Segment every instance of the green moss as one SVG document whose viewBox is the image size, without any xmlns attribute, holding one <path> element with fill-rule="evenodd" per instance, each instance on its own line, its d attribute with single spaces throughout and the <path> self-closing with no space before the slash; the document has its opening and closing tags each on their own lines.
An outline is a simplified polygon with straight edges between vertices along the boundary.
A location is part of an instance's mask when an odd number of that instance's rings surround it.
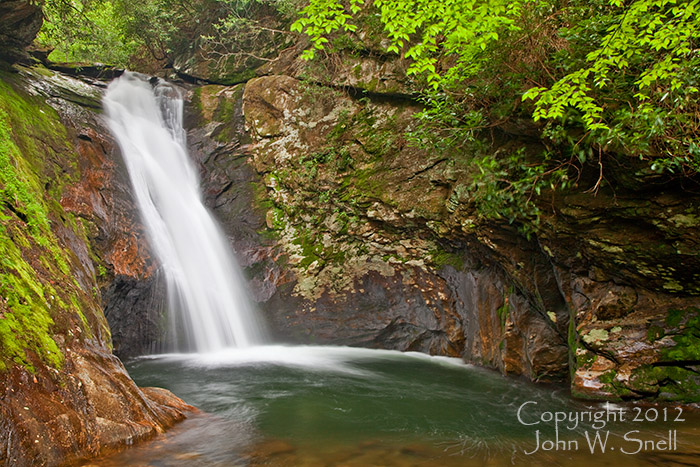
<svg viewBox="0 0 700 467">
<path fill-rule="evenodd" d="M 0 371 L 16 363 L 33 372 L 37 359 L 53 367 L 60 367 L 64 358 L 53 337 L 56 327 L 54 310 L 66 308 L 61 296 L 67 297 L 80 292 L 71 273 L 69 254 L 62 248 L 51 228 L 54 219 L 62 219 L 62 209 L 58 203 L 46 197 L 45 187 L 52 187 L 53 196 L 59 196 L 62 184 L 72 182 L 75 175 L 74 163 L 61 167 L 52 162 L 58 152 L 68 152 L 69 146 L 66 132 L 55 111 L 39 99 L 20 95 L 0 76 L 0 296 Z"/>
<path fill-rule="evenodd" d="M 202 87 L 196 87 L 192 93 L 190 104 L 191 108 L 195 109 L 197 115 L 201 118 L 199 122 L 200 125 L 206 123 L 203 117 L 202 92 Z"/>
<path fill-rule="evenodd" d="M 441 268 L 448 265 L 459 271 L 461 271 L 464 267 L 464 259 L 459 253 L 449 252 L 443 249 L 436 249 L 430 251 L 431 261 L 437 268 Z"/>
<path fill-rule="evenodd" d="M 310 230 L 306 230 L 301 232 L 301 233 L 292 243 L 301 247 L 301 255 L 303 258 L 299 264 L 300 267 L 306 269 L 315 261 L 321 261 L 321 257 L 323 253 L 323 247 L 316 239 L 315 235 Z"/>
<path fill-rule="evenodd" d="M 576 355 L 576 362 L 577 368 L 581 368 L 588 369 L 597 359 L 597 355 L 593 353 L 588 351 L 584 351 Z"/>
<path fill-rule="evenodd" d="M 686 402 L 684 403 L 700 402 L 700 383 L 697 373 L 687 368 L 674 366 L 657 366 L 645 365 L 634 370 L 630 377 L 629 386 L 635 393 L 671 401 Z"/>
<path fill-rule="evenodd" d="M 236 99 L 220 98 L 217 106 L 213 114 L 213 120 L 215 121 L 224 123 L 223 128 L 214 135 L 215 140 L 222 143 L 230 143 L 234 138 L 233 132 L 234 130 L 234 124 Z"/>
<path fill-rule="evenodd" d="M 682 320 L 685 314 L 685 310 L 675 309 L 670 309 L 667 314 L 666 325 L 672 328 L 678 327 Z"/>
<path fill-rule="evenodd" d="M 510 312 L 510 308 L 508 302 L 504 302 L 504 304 L 496 310 L 496 311 L 499 321 L 501 329 L 501 333 L 505 331 L 505 326 L 508 316 Z"/>
<path fill-rule="evenodd" d="M 375 77 L 376 78 L 372 78 L 370 81 L 364 82 L 360 82 L 356 85 L 359 87 L 367 90 L 371 92 L 377 91 L 379 84 L 379 79 Z"/>
<path fill-rule="evenodd" d="M 599 378 L 600 382 L 604 384 L 610 384 L 614 381 L 617 374 L 618 373 L 614 370 L 609 370 L 601 375 Z"/>
<path fill-rule="evenodd" d="M 362 76 L 362 66 L 360 62 L 353 67 L 353 71 L 352 72 L 355 78 L 359 80 Z"/>
<path fill-rule="evenodd" d="M 700 361 L 700 309 L 695 308 L 691 308 L 686 310 L 670 310 L 667 320 L 667 324 L 680 327 L 673 337 L 675 345 L 662 351 L 661 356 L 663 361 Z M 682 327 L 680 320 L 684 321 Z"/>
<path fill-rule="evenodd" d="M 569 323 L 567 335 L 567 340 L 569 352 L 569 360 L 570 380 L 573 381 L 579 364 L 577 352 L 579 343 L 575 323 L 575 317 L 572 311 L 570 312 L 569 319 Z"/>
<path fill-rule="evenodd" d="M 81 307 L 76 296 L 75 295 L 71 295 L 70 299 L 72 307 L 75 313 L 77 313 L 82 323 L 83 331 L 87 333 L 87 337 L 92 337 L 92 332 L 89 324 L 84 314 L 81 309 Z"/>
<path fill-rule="evenodd" d="M 690 403 L 695 402 L 700 402 L 700 377 L 693 367 L 700 358 L 700 310 L 695 308 L 669 310 L 666 320 L 666 329 L 658 325 L 650 326 L 647 336 L 651 343 L 669 335 L 673 340 L 675 345 L 661 349 L 658 363 L 650 365 L 643 365 L 633 370 L 626 385 L 612 382 L 607 389 L 616 394 L 623 396 L 631 392 L 634 397 L 651 397 L 657 399 Z"/>
<path fill-rule="evenodd" d="M 363 147 L 368 153 L 379 157 L 384 157 L 397 150 L 397 139 L 399 132 L 397 128 L 395 114 L 381 121 L 375 116 L 374 111 L 371 107 L 365 106 L 363 109 L 354 115 L 352 120 L 355 127 L 355 132 L 359 134 L 361 138 Z"/>
<path fill-rule="evenodd" d="M 219 103 L 214 114 L 214 120 L 226 123 L 230 123 L 233 121 L 235 110 L 235 101 L 227 99 L 222 99 Z"/>
<path fill-rule="evenodd" d="M 664 289 L 670 292 L 678 292 L 683 291 L 683 287 L 678 281 L 674 280 L 670 279 L 672 280 L 668 280 L 662 285 L 663 289 Z"/>
<path fill-rule="evenodd" d="M 33 372 L 33 366 L 27 352 L 33 353 L 52 366 L 59 367 L 62 362 L 62 356 L 52 336 L 51 329 L 54 323 L 50 313 L 43 286 L 35 270 L 23 259 L 21 250 L 10 241 L 3 225 L 0 229 L 0 292 L 8 311 L 0 312 L 0 369 L 5 369 L 10 362 L 20 364 Z"/>
<path fill-rule="evenodd" d="M 230 86 L 238 84 L 244 83 L 257 76 L 255 69 L 250 68 L 239 72 L 235 72 L 225 73 L 215 78 L 220 84 Z M 215 73 L 221 70 L 211 69 Z"/>
<path fill-rule="evenodd" d="M 652 343 L 664 337 L 665 333 L 664 329 L 662 327 L 655 325 L 653 325 L 649 327 L 647 334 L 647 338 L 650 343 Z"/>
<path fill-rule="evenodd" d="M 630 389 L 625 383 L 617 380 L 616 379 L 618 373 L 616 369 L 611 369 L 600 375 L 599 379 L 602 384 L 603 389 L 608 392 L 611 396 L 607 398 L 614 400 L 623 400 L 631 398 L 639 398 L 639 394 Z"/>
<path fill-rule="evenodd" d="M 348 109 L 344 109 L 338 114 L 337 122 L 330 131 L 327 138 L 330 142 L 336 143 L 342 141 L 344 135 L 348 133 L 351 128 L 351 124 L 350 117 Z"/>
<path fill-rule="evenodd" d="M 341 189 L 348 188 L 341 196 L 341 200 L 346 201 L 354 201 L 362 206 L 368 206 L 371 199 L 382 199 L 386 186 L 383 170 L 372 163 L 370 166 L 353 171 L 352 174 L 345 176 L 341 185 Z"/>
<path fill-rule="evenodd" d="M 285 215 L 283 210 L 277 207 L 273 207 L 271 210 L 272 214 L 271 213 L 272 223 L 272 228 L 276 230 L 284 230 L 286 226 Z"/>
</svg>

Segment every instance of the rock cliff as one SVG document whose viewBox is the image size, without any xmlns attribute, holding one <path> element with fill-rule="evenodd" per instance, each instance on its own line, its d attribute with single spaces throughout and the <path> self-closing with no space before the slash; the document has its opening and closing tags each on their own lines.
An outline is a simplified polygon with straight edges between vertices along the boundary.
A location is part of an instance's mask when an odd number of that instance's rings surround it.
<svg viewBox="0 0 700 467">
<path fill-rule="evenodd" d="M 260 305 L 277 337 L 288 341 L 373 346 L 451 355 L 535 380 L 570 380 L 573 393 L 579 397 L 698 401 L 700 394 L 697 366 L 699 296 L 698 219 L 696 214 L 700 200 L 691 186 L 639 170 L 608 170 L 608 183 L 595 193 L 587 192 L 587 172 L 579 186 L 560 193 L 544 193 L 536 200 L 543 213 L 537 230 L 527 236 L 505 222 L 489 221 L 477 216 L 469 191 L 472 169 L 455 156 L 419 151 L 406 140 L 405 132 L 414 125 L 411 115 L 421 107 L 411 98 L 410 83 L 399 79 L 402 63 L 374 53 L 370 42 L 362 53 L 339 52 L 349 60 L 332 57 L 308 64 L 298 59 L 300 47 L 289 47 L 254 72 L 257 77 L 236 86 L 207 85 L 195 88 L 191 96 L 190 141 L 201 165 L 209 203 L 222 221 L 248 274 Z M 497 128 L 487 143 L 494 155 L 507 145 L 537 146 L 536 129 L 526 122 L 517 128 Z"/>
<path fill-rule="evenodd" d="M 153 276 L 153 269 L 119 163 L 119 157 L 100 116 L 101 84 L 82 81 L 36 66 L 26 66 L 5 62 L 0 73 L 0 238 L 0 388 L 0 465 L 56 465 L 96 455 L 105 448 L 117 449 L 162 432 L 194 409 L 168 392 L 155 388 L 137 388 L 113 353 L 111 335 L 102 308 L 101 286 L 111 291 L 127 280 L 142 280 Z"/>
</svg>

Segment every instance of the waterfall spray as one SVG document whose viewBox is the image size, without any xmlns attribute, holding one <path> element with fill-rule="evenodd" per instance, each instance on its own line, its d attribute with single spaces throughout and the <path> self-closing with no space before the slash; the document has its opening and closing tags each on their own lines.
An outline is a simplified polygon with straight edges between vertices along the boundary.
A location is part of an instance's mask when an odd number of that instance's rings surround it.
<svg viewBox="0 0 700 467">
<path fill-rule="evenodd" d="M 230 347 L 243 347 L 263 343 L 263 332 L 248 299 L 242 275 L 234 259 L 228 242 L 202 201 L 198 174 L 187 153 L 185 132 L 182 125 L 183 101 L 180 89 L 159 79 L 155 84 L 142 75 L 127 72 L 109 85 L 104 101 L 109 127 L 117 139 L 132 183 L 133 191 L 151 246 L 160 262 L 165 275 L 168 294 L 169 322 L 176 349 L 182 351 L 208 352 Z"/>
</svg>

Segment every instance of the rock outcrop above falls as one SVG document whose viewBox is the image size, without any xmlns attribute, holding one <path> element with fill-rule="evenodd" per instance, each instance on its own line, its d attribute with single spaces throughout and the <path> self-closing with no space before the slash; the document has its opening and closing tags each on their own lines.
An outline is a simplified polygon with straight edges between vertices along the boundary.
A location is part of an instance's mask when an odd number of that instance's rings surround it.
<svg viewBox="0 0 700 467">
<path fill-rule="evenodd" d="M 0 60 L 8 62 L 13 62 L 26 56 L 25 48 L 31 44 L 42 25 L 43 21 L 42 2 L 32 2 L 21 0 L 9 0 L 0 3 L 0 45 Z"/>
</svg>

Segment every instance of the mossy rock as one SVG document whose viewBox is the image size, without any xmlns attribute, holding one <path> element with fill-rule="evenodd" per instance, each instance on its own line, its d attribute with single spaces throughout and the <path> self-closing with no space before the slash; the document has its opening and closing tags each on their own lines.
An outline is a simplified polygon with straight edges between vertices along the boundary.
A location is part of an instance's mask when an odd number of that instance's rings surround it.
<svg viewBox="0 0 700 467">
<path fill-rule="evenodd" d="M 64 358 L 55 338 L 57 334 L 69 335 L 77 327 L 81 338 L 92 337 L 91 324 L 106 328 L 103 316 L 92 316 L 99 313 L 98 303 L 76 282 L 74 270 L 79 261 L 71 250 L 64 245 L 55 232 L 59 225 L 86 241 L 84 231 L 70 214 L 65 213 L 58 202 L 63 186 L 78 179 L 79 173 L 68 134 L 57 113 L 38 96 L 30 96 L 11 84 L 19 76 L 0 73 L 0 296 L 0 371 L 17 364 L 33 372 L 36 364 L 41 363 L 57 368 L 61 366 Z M 83 313 L 88 310 L 94 310 L 87 316 Z"/>
</svg>

